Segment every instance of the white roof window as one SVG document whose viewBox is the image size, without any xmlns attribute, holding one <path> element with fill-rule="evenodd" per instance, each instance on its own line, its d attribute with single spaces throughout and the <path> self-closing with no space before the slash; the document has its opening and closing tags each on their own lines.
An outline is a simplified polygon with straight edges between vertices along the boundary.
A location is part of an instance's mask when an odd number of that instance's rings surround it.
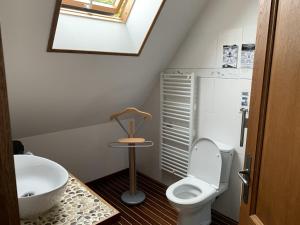
<svg viewBox="0 0 300 225">
<path fill-rule="evenodd" d="M 57 0 L 57 5 L 55 11 L 49 40 L 48 49 L 49 52 L 62 52 L 77 53 L 100 54 L 125 55 L 138 56 L 141 52 L 164 4 L 165 0 Z"/>
</svg>

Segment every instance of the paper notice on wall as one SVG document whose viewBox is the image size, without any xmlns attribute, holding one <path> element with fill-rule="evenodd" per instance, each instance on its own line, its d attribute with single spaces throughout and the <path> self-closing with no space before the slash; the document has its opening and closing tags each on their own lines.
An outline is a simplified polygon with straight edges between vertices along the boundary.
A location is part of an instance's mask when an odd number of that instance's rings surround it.
<svg viewBox="0 0 300 225">
<path fill-rule="evenodd" d="M 238 56 L 238 46 L 236 45 L 224 45 L 223 48 L 223 68 L 237 68 Z"/>
<path fill-rule="evenodd" d="M 241 59 L 241 68 L 248 68 L 252 69 L 253 68 L 254 58 L 255 48 L 255 44 L 242 44 Z"/>
</svg>

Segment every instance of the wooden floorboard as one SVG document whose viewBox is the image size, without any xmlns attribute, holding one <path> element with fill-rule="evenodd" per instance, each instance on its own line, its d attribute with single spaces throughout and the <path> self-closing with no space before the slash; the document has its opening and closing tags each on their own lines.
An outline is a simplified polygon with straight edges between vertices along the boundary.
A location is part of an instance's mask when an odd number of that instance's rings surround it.
<svg viewBox="0 0 300 225">
<path fill-rule="evenodd" d="M 125 170 L 89 183 L 87 185 L 119 211 L 121 214 L 121 220 L 115 225 L 176 225 L 177 218 L 178 214 L 174 208 L 169 203 L 165 194 L 167 187 L 164 185 L 142 174 L 138 173 L 137 179 L 138 183 L 138 188 L 146 194 L 146 198 L 145 202 L 137 206 L 129 206 L 123 203 L 120 198 L 121 194 L 129 189 L 129 183 L 128 170 Z M 213 212 L 212 217 L 213 221 L 211 225 L 237 225 L 236 222 L 216 212 Z"/>
</svg>

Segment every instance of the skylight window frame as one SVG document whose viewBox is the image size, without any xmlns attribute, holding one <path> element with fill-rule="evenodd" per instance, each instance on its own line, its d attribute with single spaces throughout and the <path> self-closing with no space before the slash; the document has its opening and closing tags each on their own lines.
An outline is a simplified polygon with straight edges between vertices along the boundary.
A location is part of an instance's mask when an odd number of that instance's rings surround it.
<svg viewBox="0 0 300 225">
<path fill-rule="evenodd" d="M 86 3 L 74 0 L 61 0 L 61 6 L 60 13 L 65 14 L 76 16 L 86 17 L 88 18 L 104 20 L 112 22 L 126 23 L 129 16 L 133 7 L 135 0 L 116 0 L 114 6 L 112 6 L 117 8 L 115 9 L 118 9 L 117 13 L 113 14 L 102 11 L 97 10 L 94 8 L 89 8 L 85 7 Z M 70 3 L 71 4 L 66 4 L 66 3 Z M 86 0 L 86 2 L 90 1 Z"/>
<path fill-rule="evenodd" d="M 127 1 L 125 0 L 115 0 L 115 1 L 114 5 L 111 5 L 97 2 L 93 3 L 95 1 L 93 0 L 86 0 L 86 2 L 73 0 L 62 0 L 62 6 L 66 8 L 75 8 L 81 10 L 79 9 L 90 10 L 96 12 L 100 12 L 110 14 L 114 14 L 118 13 L 124 1 Z"/>
</svg>

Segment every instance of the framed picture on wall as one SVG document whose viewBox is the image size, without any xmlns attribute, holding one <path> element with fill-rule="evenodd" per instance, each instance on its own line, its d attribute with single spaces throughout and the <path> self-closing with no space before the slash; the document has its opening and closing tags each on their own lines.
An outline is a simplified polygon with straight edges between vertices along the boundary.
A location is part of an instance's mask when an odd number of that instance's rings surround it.
<svg viewBox="0 0 300 225">
<path fill-rule="evenodd" d="M 255 48 L 255 44 L 242 44 L 241 57 L 241 68 L 247 68 L 251 69 L 253 68 L 254 58 Z"/>
<path fill-rule="evenodd" d="M 238 45 L 223 45 L 223 63 L 222 67 L 225 68 L 237 68 L 238 56 Z"/>
</svg>

